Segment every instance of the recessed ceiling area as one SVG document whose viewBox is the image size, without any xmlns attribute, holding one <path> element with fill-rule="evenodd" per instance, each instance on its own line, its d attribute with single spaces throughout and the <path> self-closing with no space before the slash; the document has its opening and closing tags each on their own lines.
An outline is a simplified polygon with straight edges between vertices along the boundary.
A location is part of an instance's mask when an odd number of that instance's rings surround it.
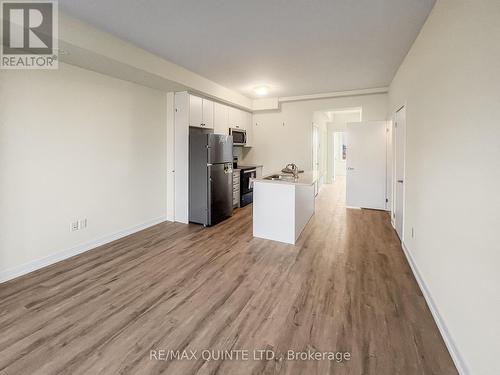
<svg viewBox="0 0 500 375">
<path fill-rule="evenodd" d="M 268 96 L 291 96 L 388 86 L 401 62 L 414 41 L 436 0 L 252 0 L 152 0 L 145 2 L 133 0 L 59 0 L 61 10 L 98 28 L 251 98 L 258 98 L 254 88 L 264 86 L 268 88 Z"/>
</svg>

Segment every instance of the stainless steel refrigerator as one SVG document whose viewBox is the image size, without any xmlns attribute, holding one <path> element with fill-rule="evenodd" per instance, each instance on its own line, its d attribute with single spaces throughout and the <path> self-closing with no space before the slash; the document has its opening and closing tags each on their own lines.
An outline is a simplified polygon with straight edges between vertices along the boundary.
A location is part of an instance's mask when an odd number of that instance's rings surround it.
<svg viewBox="0 0 500 375">
<path fill-rule="evenodd" d="M 190 128 L 189 141 L 189 221 L 207 226 L 214 225 L 232 215 L 233 207 L 232 203 L 233 197 L 233 173 L 232 169 L 233 155 L 233 141 L 231 136 L 210 133 L 197 128 Z"/>
</svg>

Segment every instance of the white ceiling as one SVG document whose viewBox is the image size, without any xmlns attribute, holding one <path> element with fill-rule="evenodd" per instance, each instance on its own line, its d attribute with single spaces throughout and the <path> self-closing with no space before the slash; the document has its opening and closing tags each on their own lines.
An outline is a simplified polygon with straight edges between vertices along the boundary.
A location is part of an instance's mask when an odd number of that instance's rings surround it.
<svg viewBox="0 0 500 375">
<path fill-rule="evenodd" d="M 270 85 L 270 96 L 291 96 L 387 86 L 390 82 L 432 8 L 434 0 L 171 0 L 58 0 L 62 11 L 225 86 L 250 97 L 255 97 L 252 88 L 262 84 Z"/>
</svg>

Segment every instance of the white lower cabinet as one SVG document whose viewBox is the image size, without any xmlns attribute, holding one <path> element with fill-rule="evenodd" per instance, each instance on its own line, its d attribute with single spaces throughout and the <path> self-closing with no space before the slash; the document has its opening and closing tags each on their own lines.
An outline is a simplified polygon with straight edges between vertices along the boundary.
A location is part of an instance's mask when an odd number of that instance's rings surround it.
<svg viewBox="0 0 500 375">
<path fill-rule="evenodd" d="M 233 207 L 239 207 L 240 205 L 240 171 L 238 170 L 234 170 L 233 173 Z"/>
</svg>

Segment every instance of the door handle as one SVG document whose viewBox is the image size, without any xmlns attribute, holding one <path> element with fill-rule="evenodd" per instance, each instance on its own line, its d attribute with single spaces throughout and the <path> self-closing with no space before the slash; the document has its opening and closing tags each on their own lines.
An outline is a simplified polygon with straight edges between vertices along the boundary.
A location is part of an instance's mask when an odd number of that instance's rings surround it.
<svg viewBox="0 0 500 375">
<path fill-rule="evenodd" d="M 397 183 L 404 183 L 404 180 L 397 180 Z"/>
</svg>

